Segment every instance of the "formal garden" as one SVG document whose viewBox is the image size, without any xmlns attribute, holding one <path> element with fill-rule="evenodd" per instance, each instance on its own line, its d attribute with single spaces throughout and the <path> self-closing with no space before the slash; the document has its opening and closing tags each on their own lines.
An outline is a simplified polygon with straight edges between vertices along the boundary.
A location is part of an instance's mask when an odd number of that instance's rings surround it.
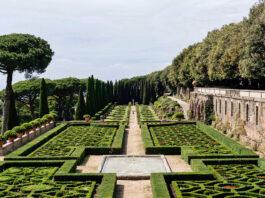
<svg viewBox="0 0 265 198">
<path fill-rule="evenodd" d="M 38 3 L 37 7 L 27 8 L 28 4 L 23 5 L 22 13 L 18 12 L 19 2 L 11 6 L 3 3 L 6 19 L 1 25 L 3 32 L 23 32 L 28 31 L 38 35 L 19 33 L 0 35 L 0 72 L 6 80 L 1 79 L 0 104 L 0 197 L 7 198 L 123 198 L 259 198 L 265 198 L 265 168 L 264 123 L 265 96 L 264 92 L 265 60 L 265 0 L 259 0 L 250 9 L 249 15 L 239 21 L 240 14 L 243 9 L 240 4 L 247 6 L 246 2 L 238 3 L 227 2 L 222 13 L 220 2 L 205 6 L 201 3 L 191 4 L 180 3 L 196 10 L 186 18 L 188 21 L 198 14 L 213 14 L 213 20 L 219 19 L 210 10 L 218 10 L 223 21 L 229 19 L 230 24 L 208 32 L 204 30 L 208 22 L 198 15 L 196 36 L 202 41 L 191 44 L 184 49 L 174 48 L 175 44 L 184 47 L 173 28 L 177 26 L 165 24 L 166 30 L 162 25 L 164 20 L 181 27 L 182 10 L 176 12 L 174 2 L 133 4 L 114 2 L 115 9 L 111 8 L 113 3 L 104 4 L 84 4 L 76 3 L 65 9 L 66 2 L 60 6 L 56 3 L 48 6 Z M 163 70 L 151 72 L 150 68 L 161 68 L 158 63 L 168 63 Z M 176 51 L 181 52 L 171 61 L 164 59 Z M 187 42 L 195 41 L 191 38 L 193 31 L 187 30 Z M 22 15 L 21 21 L 15 23 L 11 21 Z M 35 16 L 39 26 L 32 28 Z M 131 27 L 119 20 L 133 22 Z M 194 27 L 185 21 L 185 28 Z M 142 19 L 140 23 L 134 23 L 138 17 Z M 220 27 L 220 24 L 211 24 L 211 27 Z M 46 24 L 53 25 L 51 29 L 47 28 Z M 251 145 L 242 143 L 242 138 Z M 22 73 L 26 80 L 17 81 L 22 78 Z M 94 77 L 91 72 L 102 78 Z M 130 76 L 135 73 L 142 76 Z M 65 19 L 64 10 L 68 11 Z M 58 22 L 62 27 L 55 27 Z M 129 37 L 125 37 L 126 33 L 130 33 Z M 70 77 L 75 75 L 83 78 Z M 77 26 L 81 20 L 82 26 Z M 99 31 L 99 35 L 92 35 Z M 30 21 L 25 20 L 30 16 Z"/>
</svg>

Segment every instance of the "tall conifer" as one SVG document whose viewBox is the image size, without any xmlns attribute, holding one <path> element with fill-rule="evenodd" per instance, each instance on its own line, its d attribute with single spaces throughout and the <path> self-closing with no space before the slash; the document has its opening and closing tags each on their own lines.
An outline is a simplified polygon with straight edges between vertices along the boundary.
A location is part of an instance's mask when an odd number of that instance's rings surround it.
<svg viewBox="0 0 265 198">
<path fill-rule="evenodd" d="M 47 90 L 46 83 L 44 79 L 42 79 L 41 83 L 40 92 L 40 96 L 39 111 L 39 116 L 40 118 L 46 114 L 50 113 L 49 112 L 48 106 L 47 95 Z"/>
<path fill-rule="evenodd" d="M 84 113 L 85 115 L 85 103 L 82 89 L 80 87 L 78 101 L 75 114 L 75 120 L 82 120 L 83 118 Z"/>
</svg>

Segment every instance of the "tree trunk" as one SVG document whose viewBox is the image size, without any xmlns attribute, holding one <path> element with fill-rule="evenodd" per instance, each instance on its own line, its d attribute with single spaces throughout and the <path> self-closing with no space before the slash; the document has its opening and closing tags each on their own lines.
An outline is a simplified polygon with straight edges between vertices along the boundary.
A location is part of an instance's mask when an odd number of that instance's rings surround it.
<svg viewBox="0 0 265 198">
<path fill-rule="evenodd" d="M 61 101 L 63 101 L 61 103 L 62 107 L 61 105 L 62 113 L 62 120 L 65 121 L 66 121 L 66 117 L 65 106 L 65 98 L 63 97 Z"/>
<path fill-rule="evenodd" d="M 34 113 L 34 101 L 32 101 L 29 103 L 30 107 L 30 111 L 32 120 L 34 120 L 36 117 Z"/>
<path fill-rule="evenodd" d="M 74 120 L 73 119 L 74 112 L 72 107 L 73 105 L 73 93 L 71 93 L 70 95 L 69 104 L 70 102 L 69 114 L 70 120 Z"/>
<path fill-rule="evenodd" d="M 6 130 L 7 130 L 8 114 L 10 103 L 10 99 L 12 91 L 12 79 L 13 71 L 7 71 L 7 82 L 5 91 L 4 100 L 3 116 L 2 121 L 2 127 L 1 134 L 3 135 Z"/>
</svg>

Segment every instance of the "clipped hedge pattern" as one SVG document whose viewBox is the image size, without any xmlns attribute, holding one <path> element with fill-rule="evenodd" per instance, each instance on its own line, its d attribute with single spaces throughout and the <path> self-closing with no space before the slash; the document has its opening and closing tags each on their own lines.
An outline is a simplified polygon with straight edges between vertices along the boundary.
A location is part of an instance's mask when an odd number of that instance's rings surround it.
<svg viewBox="0 0 265 198">
<path fill-rule="evenodd" d="M 265 197 L 265 175 L 264 170 L 260 168 L 255 164 L 229 164 L 229 161 L 228 164 L 222 164 L 208 165 L 208 168 L 210 168 L 217 179 L 218 180 L 199 180 L 179 181 L 171 180 L 171 185 L 173 186 L 174 194 L 178 197 Z"/>
<path fill-rule="evenodd" d="M 100 127 L 96 126 L 71 126 L 49 141 L 45 144 L 40 147 L 28 156 L 69 156 L 75 151 L 77 146 L 85 146 L 106 147 L 110 147 L 112 143 L 117 129 L 114 127 Z"/>
<path fill-rule="evenodd" d="M 160 120 L 153 110 L 151 110 L 150 106 L 146 105 L 141 105 L 139 106 L 140 120 L 141 122 L 145 122 L 160 121 Z"/>
<path fill-rule="evenodd" d="M 91 197 L 94 195 L 99 184 L 95 181 L 54 181 L 53 176 L 58 169 L 58 167 L 17 167 L 13 166 L 4 170 L 0 174 L 0 196 L 3 197 L 65 197 Z"/>
<path fill-rule="evenodd" d="M 194 151 L 197 155 L 210 154 L 235 154 L 234 152 L 227 147 L 224 146 L 214 139 L 207 135 L 198 128 L 193 124 L 175 124 L 177 125 L 161 126 L 153 126 L 149 128 L 154 142 L 155 146 L 191 146 Z"/>
</svg>

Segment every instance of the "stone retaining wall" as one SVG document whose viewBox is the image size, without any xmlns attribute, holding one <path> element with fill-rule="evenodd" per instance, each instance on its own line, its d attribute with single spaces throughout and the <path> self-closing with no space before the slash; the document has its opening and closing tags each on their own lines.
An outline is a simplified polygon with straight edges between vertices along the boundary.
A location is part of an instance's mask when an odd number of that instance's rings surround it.
<svg viewBox="0 0 265 198">
<path fill-rule="evenodd" d="M 51 123 L 45 125 L 47 126 L 41 126 L 43 127 L 39 128 L 34 131 L 32 129 L 29 134 L 25 134 L 21 137 L 23 138 L 17 138 L 13 141 L 15 142 L 9 142 L 7 139 L 7 141 L 0 149 L 0 156 L 6 155 L 11 152 L 22 146 L 27 143 L 44 133 L 55 127 L 55 122 L 51 122 Z"/>
<path fill-rule="evenodd" d="M 205 105 L 212 102 L 213 106 L 213 110 L 217 121 L 222 123 L 227 133 L 231 133 L 231 136 L 235 135 L 241 138 L 241 140 L 247 144 L 257 147 L 260 149 L 265 149 L 265 91 L 253 90 L 226 89 L 212 88 L 199 88 L 197 86 L 191 94 L 190 104 L 190 108 L 192 113 L 192 117 L 197 120 L 205 121 Z"/>
</svg>

